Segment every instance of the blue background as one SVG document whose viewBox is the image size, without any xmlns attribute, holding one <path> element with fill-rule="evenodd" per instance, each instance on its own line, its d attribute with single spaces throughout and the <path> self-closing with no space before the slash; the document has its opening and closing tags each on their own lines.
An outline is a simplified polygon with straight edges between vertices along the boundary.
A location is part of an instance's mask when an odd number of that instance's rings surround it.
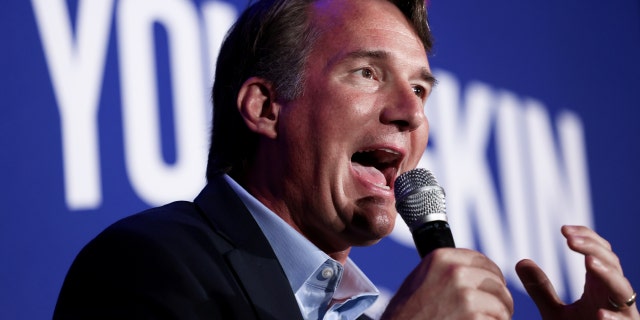
<svg viewBox="0 0 640 320">
<path fill-rule="evenodd" d="M 600 1 L 592 0 L 535 1 L 471 0 L 450 1 L 432 0 L 429 11 L 431 27 L 436 39 L 432 67 L 454 73 L 462 83 L 478 81 L 544 102 L 552 116 L 566 109 L 578 114 L 584 126 L 595 229 L 611 242 L 625 269 L 625 274 L 636 288 L 640 288 L 640 259 L 638 255 L 638 179 L 640 175 L 640 61 L 640 4 L 633 0 Z M 99 108 L 102 191 L 103 201 L 98 209 L 73 211 L 65 203 L 60 117 L 32 6 L 29 1 L 5 0 L 0 5 L 0 178 L 0 319 L 50 319 L 61 284 L 67 270 L 78 251 L 103 228 L 120 218 L 150 206 L 133 191 L 125 172 L 119 79 L 115 25 L 112 20 Z M 353 257 L 377 284 L 394 291 L 418 261 L 417 253 L 386 238 L 376 247 L 354 249 Z M 538 315 L 529 299 L 517 290 L 512 290 L 516 303 L 516 319 L 537 319 Z M 71 17 L 75 16 L 77 1 L 68 1 Z M 160 77 L 168 77 L 168 68 L 160 68 Z M 158 52 L 158 66 L 168 59 Z M 161 105 L 168 104 L 169 97 L 161 95 Z M 244 7 L 244 2 L 239 0 L 237 8 Z M 162 141 L 171 145 L 172 140 L 167 138 Z"/>
</svg>

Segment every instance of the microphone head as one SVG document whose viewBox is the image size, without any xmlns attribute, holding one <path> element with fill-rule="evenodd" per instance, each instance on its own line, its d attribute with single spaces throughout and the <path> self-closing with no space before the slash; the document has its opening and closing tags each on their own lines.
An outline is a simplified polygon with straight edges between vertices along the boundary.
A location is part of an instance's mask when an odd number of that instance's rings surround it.
<svg viewBox="0 0 640 320">
<path fill-rule="evenodd" d="M 417 168 L 406 172 L 400 175 L 396 180 L 394 184 L 394 190 L 396 201 L 396 209 L 402 218 L 412 231 L 421 226 L 425 223 L 433 221 L 447 221 L 445 201 L 445 193 L 443 188 L 439 186 L 437 180 L 429 170 L 421 168 Z"/>
</svg>

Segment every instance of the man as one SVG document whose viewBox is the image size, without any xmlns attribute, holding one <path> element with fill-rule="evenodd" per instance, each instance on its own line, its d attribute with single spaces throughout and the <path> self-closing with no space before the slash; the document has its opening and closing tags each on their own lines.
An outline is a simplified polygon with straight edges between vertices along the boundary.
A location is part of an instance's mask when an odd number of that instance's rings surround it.
<svg viewBox="0 0 640 320">
<path fill-rule="evenodd" d="M 431 43 L 423 1 L 370 0 L 260 1 L 243 13 L 222 46 L 213 91 L 215 122 L 207 175 L 209 183 L 194 202 L 178 202 L 129 217 L 108 228 L 83 249 L 72 266 L 60 294 L 54 318 L 306 319 L 357 319 L 375 301 L 377 290 L 348 257 L 351 246 L 372 245 L 391 232 L 396 216 L 392 186 L 397 175 L 416 166 L 427 144 L 428 124 L 422 109 L 434 83 L 427 58 Z M 392 300 L 383 317 L 389 319 L 461 319 L 476 318 L 509 319 L 513 313 L 513 302 L 500 270 L 486 256 L 472 250 L 447 248 L 434 251 L 413 271 Z M 545 319 L 625 318 L 640 319 L 636 306 L 626 300 L 634 293 L 609 245 L 592 231 L 581 227 L 564 227 L 570 248 L 585 255 L 588 274 L 583 298 L 571 306 L 561 304 L 541 270 L 530 261 L 522 261 L 516 269 Z"/>
</svg>

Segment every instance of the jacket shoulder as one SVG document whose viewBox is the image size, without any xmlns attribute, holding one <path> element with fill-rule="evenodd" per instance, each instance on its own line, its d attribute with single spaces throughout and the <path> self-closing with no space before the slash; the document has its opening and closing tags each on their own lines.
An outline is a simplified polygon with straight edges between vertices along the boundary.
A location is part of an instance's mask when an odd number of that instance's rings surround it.
<svg viewBox="0 0 640 320">
<path fill-rule="evenodd" d="M 242 295 L 235 282 L 233 274 L 224 258 L 224 253 L 232 246 L 216 232 L 194 203 L 181 201 L 144 211 L 122 219 L 108 227 L 84 247 L 75 260 L 68 273 L 59 296 L 54 318 L 65 318 L 69 315 L 80 315 L 85 318 L 96 318 L 95 310 L 100 310 L 105 318 L 122 318 L 123 313 L 135 318 L 166 318 L 197 319 L 204 313 L 210 318 L 224 318 L 228 315 L 246 312 L 250 310 L 242 299 Z"/>
</svg>

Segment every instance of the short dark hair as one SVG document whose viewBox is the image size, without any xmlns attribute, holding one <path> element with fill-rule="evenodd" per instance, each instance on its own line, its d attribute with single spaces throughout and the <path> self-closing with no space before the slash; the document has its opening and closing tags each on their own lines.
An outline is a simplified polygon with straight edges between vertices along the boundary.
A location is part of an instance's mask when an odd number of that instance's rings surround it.
<svg viewBox="0 0 640 320">
<path fill-rule="evenodd" d="M 309 7 L 316 0 L 259 0 L 248 7 L 238 19 L 228 33 L 221 47 L 216 68 L 215 80 L 211 94 L 214 108 L 212 134 L 207 169 L 207 179 L 211 180 L 216 174 L 227 173 L 234 177 L 241 175 L 253 159 L 257 148 L 258 135 L 247 128 L 237 108 L 237 96 L 242 85 L 249 78 L 255 76 L 270 81 L 274 88 L 277 98 L 286 101 L 293 100 L 301 94 L 304 86 L 304 65 L 319 33 L 309 19 Z M 432 37 L 428 26 L 425 0 L 391 0 L 412 24 L 416 32 L 421 39 L 427 54 L 432 49 Z"/>
</svg>

